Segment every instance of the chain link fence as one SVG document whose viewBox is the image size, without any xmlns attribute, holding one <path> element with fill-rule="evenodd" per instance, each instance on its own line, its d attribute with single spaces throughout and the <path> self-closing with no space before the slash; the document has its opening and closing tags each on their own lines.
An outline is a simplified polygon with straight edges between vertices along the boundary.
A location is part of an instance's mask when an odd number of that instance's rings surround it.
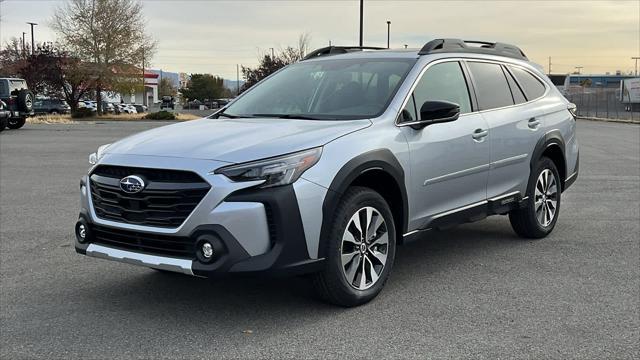
<svg viewBox="0 0 640 360">
<path fill-rule="evenodd" d="M 578 116 L 583 117 L 614 119 L 640 121 L 640 104 L 635 104 L 623 103 L 620 98 L 620 90 L 616 88 L 588 87 L 579 86 L 568 89 L 565 93 L 565 97 L 577 106 Z"/>
</svg>

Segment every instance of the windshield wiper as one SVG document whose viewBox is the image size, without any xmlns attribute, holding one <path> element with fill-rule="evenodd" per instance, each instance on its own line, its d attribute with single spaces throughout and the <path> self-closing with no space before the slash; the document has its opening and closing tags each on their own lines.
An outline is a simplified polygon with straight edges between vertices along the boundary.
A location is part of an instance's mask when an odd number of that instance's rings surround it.
<svg viewBox="0 0 640 360">
<path fill-rule="evenodd" d="M 253 117 L 268 117 L 273 118 L 292 119 L 313 120 L 322 120 L 322 118 L 310 116 L 309 115 L 297 114 L 252 114 Z"/>
</svg>

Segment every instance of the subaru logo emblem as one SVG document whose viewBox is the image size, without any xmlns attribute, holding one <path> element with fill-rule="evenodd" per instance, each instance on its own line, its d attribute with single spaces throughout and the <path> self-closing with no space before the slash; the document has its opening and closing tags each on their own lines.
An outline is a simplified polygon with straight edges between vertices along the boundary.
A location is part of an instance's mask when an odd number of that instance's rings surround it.
<svg viewBox="0 0 640 360">
<path fill-rule="evenodd" d="M 145 183 L 142 178 L 137 176 L 131 175 L 120 180 L 120 187 L 124 192 L 134 194 L 132 193 L 137 193 L 143 190 L 145 186 Z"/>
</svg>

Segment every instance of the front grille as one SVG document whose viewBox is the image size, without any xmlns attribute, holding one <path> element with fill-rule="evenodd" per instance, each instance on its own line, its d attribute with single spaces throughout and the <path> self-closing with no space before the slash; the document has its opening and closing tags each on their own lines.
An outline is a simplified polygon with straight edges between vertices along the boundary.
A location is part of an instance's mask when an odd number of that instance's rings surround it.
<svg viewBox="0 0 640 360">
<path fill-rule="evenodd" d="M 162 255 L 190 259 L 195 259 L 195 244 L 193 240 L 187 237 L 178 237 L 154 234 L 142 233 L 119 229 L 114 229 L 95 225 L 92 227 L 93 235 L 93 243 L 119 248 L 126 250 L 132 250 L 157 255 Z"/>
<path fill-rule="evenodd" d="M 195 173 L 184 171 L 108 166 L 104 165 L 96 168 L 90 176 L 90 187 L 93 204 L 96 215 L 102 219 L 138 225 L 174 228 L 180 226 L 191 213 L 210 189 L 210 185 Z M 120 187 L 120 179 L 130 175 L 135 175 L 141 177 L 147 185 L 141 192 L 133 194 L 125 193 Z"/>
</svg>

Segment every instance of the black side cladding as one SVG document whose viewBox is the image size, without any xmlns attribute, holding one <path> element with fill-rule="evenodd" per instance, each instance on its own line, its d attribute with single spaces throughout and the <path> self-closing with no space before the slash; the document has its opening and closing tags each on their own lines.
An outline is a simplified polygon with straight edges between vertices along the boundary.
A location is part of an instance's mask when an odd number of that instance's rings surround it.
<svg viewBox="0 0 640 360">
<path fill-rule="evenodd" d="M 230 195 L 225 202 L 258 202 L 264 204 L 267 216 L 272 246 L 271 250 L 264 254 L 249 258 L 234 265 L 229 271 L 234 272 L 255 272 L 266 271 L 274 273 L 283 272 L 297 272 L 302 273 L 315 270 L 323 259 L 310 259 L 303 226 L 297 199 L 292 185 L 283 186 L 263 189 L 257 188 L 244 189 Z"/>
<path fill-rule="evenodd" d="M 323 219 L 325 219 L 322 225 L 319 246 L 319 257 L 326 257 L 326 240 L 330 231 L 330 221 L 325 221 L 332 218 L 332 214 L 343 194 L 358 176 L 371 169 L 380 169 L 386 172 L 392 176 L 400 189 L 402 199 L 402 217 L 403 221 L 400 229 L 396 229 L 399 234 L 405 234 L 408 224 L 408 205 L 407 192 L 405 186 L 405 176 L 403 168 L 391 151 L 387 149 L 381 149 L 368 152 L 360 155 L 352 159 L 348 162 L 338 171 L 331 184 L 323 203 Z"/>
</svg>

